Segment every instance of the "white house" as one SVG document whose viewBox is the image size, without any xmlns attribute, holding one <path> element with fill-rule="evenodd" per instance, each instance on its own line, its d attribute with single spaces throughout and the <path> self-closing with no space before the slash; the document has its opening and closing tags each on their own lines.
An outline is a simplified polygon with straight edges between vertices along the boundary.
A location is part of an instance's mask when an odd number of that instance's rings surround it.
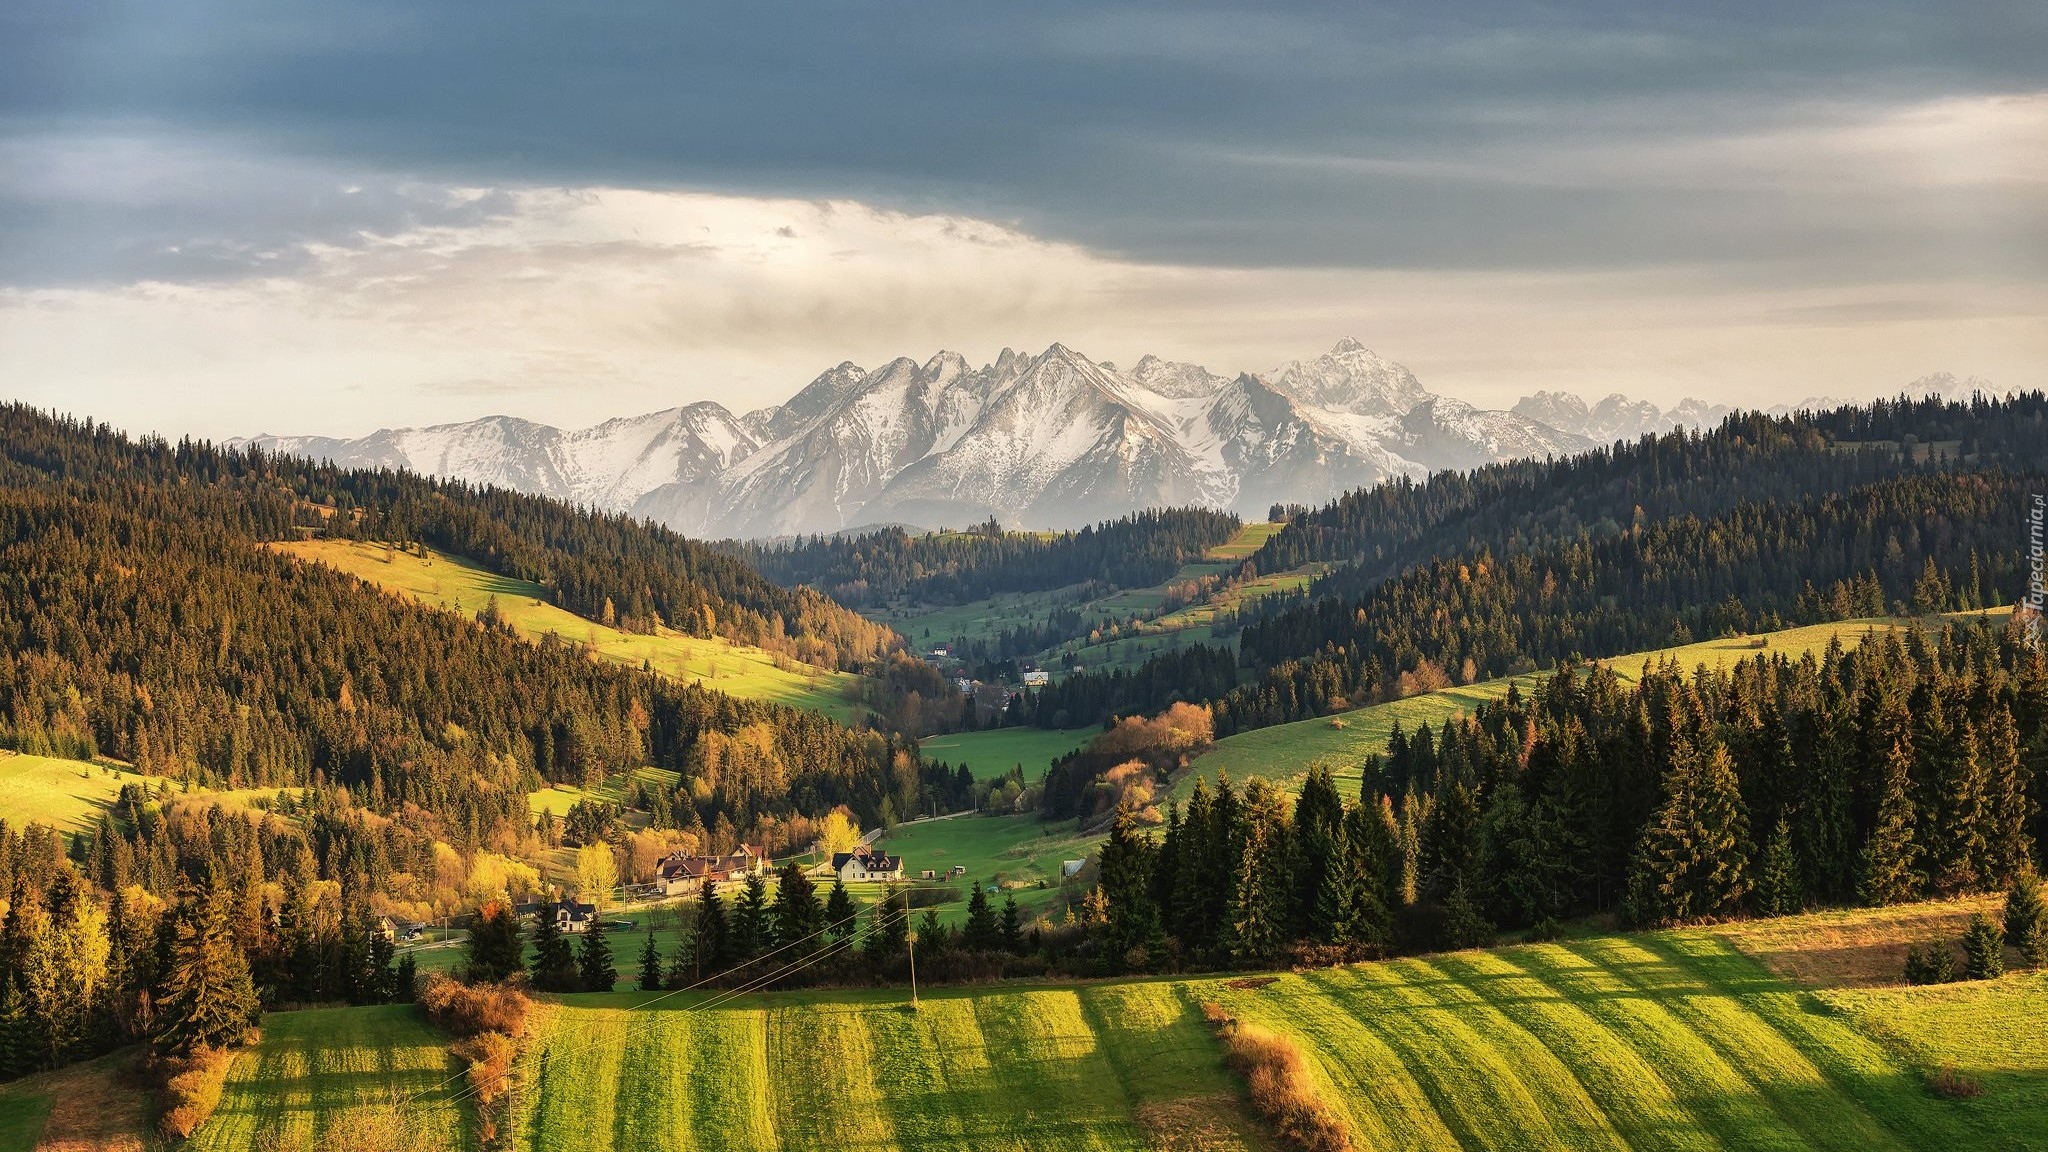
<svg viewBox="0 0 2048 1152">
<path fill-rule="evenodd" d="M 901 856 L 890 856 L 865 845 L 858 845 L 851 852 L 833 854 L 832 867 L 842 883 L 900 881 L 903 877 L 903 864 Z"/>
</svg>

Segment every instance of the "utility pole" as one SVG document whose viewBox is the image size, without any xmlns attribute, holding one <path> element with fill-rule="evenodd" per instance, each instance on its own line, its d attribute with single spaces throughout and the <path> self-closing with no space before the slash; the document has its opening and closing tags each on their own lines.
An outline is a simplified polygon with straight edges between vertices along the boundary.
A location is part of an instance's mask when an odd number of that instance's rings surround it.
<svg viewBox="0 0 2048 1152">
<path fill-rule="evenodd" d="M 909 950 L 909 959 L 912 997 L 911 1002 L 911 1007 L 914 1013 L 919 1010 L 916 985 L 915 970 L 915 945 L 917 936 L 915 932 L 911 932 L 908 936 Z"/>
</svg>

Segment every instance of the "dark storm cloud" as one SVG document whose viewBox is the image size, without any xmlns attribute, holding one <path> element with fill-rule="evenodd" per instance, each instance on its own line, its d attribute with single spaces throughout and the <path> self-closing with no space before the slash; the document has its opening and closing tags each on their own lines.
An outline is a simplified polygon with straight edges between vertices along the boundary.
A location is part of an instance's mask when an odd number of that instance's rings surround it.
<svg viewBox="0 0 2048 1152">
<path fill-rule="evenodd" d="M 1805 178 L 1766 179 L 1735 189 L 1698 186 L 1697 173 L 1659 151 L 1677 143 L 1820 129 L 1914 101 L 2048 89 L 2048 4 L 2010 3 L 1211 5 L 634 3 L 198 0 L 172 5 L 111 1 L 11 5 L 0 21 L 0 133 L 30 141 L 117 130 L 150 139 L 248 139 L 296 163 L 174 212 L 113 197 L 51 193 L 32 171 L 0 182 L 0 248 L 9 281 L 87 279 L 139 270 L 198 277 L 292 259 L 289 240 L 309 235 L 337 241 L 440 211 L 397 190 L 407 179 L 456 183 L 674 186 L 784 195 L 851 196 L 904 207 L 1016 219 L 1031 231 L 1150 261 L 1194 264 L 1542 268 L 1746 260 L 1851 265 L 1911 262 L 1958 249 L 2035 272 L 2047 246 L 2041 211 L 1987 205 L 2007 244 L 1963 244 L 1986 226 L 1970 212 L 1923 219 L 1908 202 L 1846 200 L 1822 212 Z M 376 189 L 340 197 L 330 188 L 352 181 Z"/>
</svg>

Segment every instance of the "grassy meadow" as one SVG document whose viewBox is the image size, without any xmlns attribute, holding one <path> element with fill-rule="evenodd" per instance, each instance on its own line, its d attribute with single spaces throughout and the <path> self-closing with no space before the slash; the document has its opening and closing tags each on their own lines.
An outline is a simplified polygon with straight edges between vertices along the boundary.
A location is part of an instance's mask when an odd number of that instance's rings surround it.
<svg viewBox="0 0 2048 1152">
<path fill-rule="evenodd" d="M 853 675 L 800 665 L 756 648 L 740 647 L 720 639 L 696 638 L 665 629 L 652 636 L 622 632 L 575 615 L 547 602 L 541 586 L 495 574 L 461 557 L 430 551 L 426 558 L 381 545 L 342 540 L 310 540 L 275 545 L 278 550 L 346 572 L 374 585 L 446 609 L 473 616 L 495 597 L 500 614 L 521 634 L 536 640 L 551 632 L 570 642 L 587 644 L 597 656 L 638 667 L 644 664 L 669 677 L 698 682 L 734 696 L 766 700 L 825 713 L 845 722 L 854 719 L 859 708 L 846 698 Z"/>
<path fill-rule="evenodd" d="M 154 787 L 162 782 L 117 767 L 75 760 L 21 754 L 0 749 L 0 818 L 17 828 L 36 822 L 69 834 L 92 830 L 126 783 L 140 783 Z"/>
<path fill-rule="evenodd" d="M 1439 726 L 1444 720 L 1473 711 L 1480 703 L 1504 698 L 1512 685 L 1527 694 L 1550 673 L 1536 672 L 1460 686 L 1340 713 L 1242 733 L 1218 741 L 1214 749 L 1198 758 L 1191 771 L 1175 782 L 1174 794 L 1184 797 L 1198 775 L 1213 783 L 1224 770 L 1237 782 L 1256 775 L 1296 790 L 1313 763 L 1330 764 L 1343 792 L 1354 793 L 1366 756 L 1384 752 L 1395 722 L 1411 733 L 1421 722 Z M 1760 655 L 1818 653 L 1837 638 L 1845 649 L 1854 649 L 1869 635 L 1902 629 L 1914 622 L 1890 618 L 1873 618 L 1811 625 L 1765 634 L 1707 641 L 1601 659 L 1625 682 L 1637 682 L 1644 666 L 1674 660 L 1686 668 L 1723 666 Z"/>
<path fill-rule="evenodd" d="M 1100 732 L 1097 728 L 1054 730 L 1020 727 L 1011 727 L 920 738 L 920 751 L 926 758 L 969 767 L 977 781 L 1004 776 L 1014 767 L 1021 766 L 1027 782 L 1037 781 L 1053 760 L 1080 747 Z"/>
</svg>

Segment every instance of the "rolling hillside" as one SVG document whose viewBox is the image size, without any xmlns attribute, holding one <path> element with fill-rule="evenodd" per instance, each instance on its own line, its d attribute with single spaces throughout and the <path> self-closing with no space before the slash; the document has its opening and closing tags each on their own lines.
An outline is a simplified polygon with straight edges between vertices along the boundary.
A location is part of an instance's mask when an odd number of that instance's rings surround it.
<svg viewBox="0 0 2048 1152">
<path fill-rule="evenodd" d="M 847 688 L 857 681 L 852 674 L 815 668 L 719 638 L 695 638 L 664 627 L 653 635 L 624 632 L 573 614 L 548 602 L 547 593 L 540 585 L 492 572 L 462 557 L 429 550 L 425 558 L 383 545 L 347 540 L 308 540 L 273 545 L 278 551 L 335 568 L 377 586 L 460 614 L 473 615 L 495 599 L 499 613 L 519 633 L 536 641 L 551 633 L 568 642 L 586 644 L 601 658 L 637 667 L 645 665 L 675 679 L 698 683 L 736 697 L 762 700 L 819 711 L 844 722 L 854 720 L 857 707 L 847 699 Z"/>
<path fill-rule="evenodd" d="M 1036 1149 L 1265 1148 L 1197 1010 L 1207 1000 L 1295 1039 L 1361 1149 L 2014 1149 L 2040 1145 L 2048 1117 L 2048 975 L 2033 973 L 1935 988 L 1856 987 L 1838 956 L 1798 983 L 1740 950 L 1741 926 L 1580 939 L 1283 975 L 1261 987 L 1222 978 L 925 991 L 914 1014 L 902 990 L 791 993 L 717 1002 L 626 994 L 571 997 L 546 1013 L 529 1052 L 513 1147 L 554 1152 L 689 1148 Z M 198 1148 L 250 1149 L 258 1126 L 322 1133 L 391 1082 L 428 1083 L 438 1052 L 400 1008 L 297 1013 L 271 1017 L 262 1046 L 238 1059 L 220 1115 L 199 1133 Z M 1805 923 L 1839 944 L 1847 917 L 1865 948 L 1894 947 L 1900 909 L 1830 914 L 1779 921 L 1794 941 Z M 443 1089 L 407 1106 L 417 1125 L 452 1133 L 465 1122 Z M 1930 1086 L 1942 1065 L 1983 1089 L 1976 1099 L 1945 1098 Z M 356 1074 L 318 1092 L 302 1077 L 317 1067 Z M 1920 906 L 1954 931 L 1955 905 Z"/>
<path fill-rule="evenodd" d="M 1500 699 L 1516 684 L 1526 693 L 1550 673 L 1537 672 L 1456 687 L 1342 713 L 1249 731 L 1222 739 L 1195 763 L 1194 769 L 1175 781 L 1175 793 L 1184 796 L 1198 774 L 1214 785 L 1218 773 L 1227 771 L 1235 781 L 1259 775 L 1296 790 L 1311 764 L 1321 761 L 1330 764 L 1346 796 L 1355 794 L 1364 758 L 1385 751 L 1394 723 L 1411 732 L 1420 724 L 1440 725 L 1445 719 L 1470 712 L 1480 702 Z M 1723 666 L 1759 655 L 1817 653 L 1838 637 L 1845 649 L 1857 647 L 1870 633 L 1903 629 L 1912 621 L 1894 618 L 1871 618 L 1805 626 L 1755 636 L 1720 639 L 1602 659 L 1623 681 L 1634 682 L 1645 663 L 1659 664 L 1672 659 L 1685 669 Z M 2009 615 L 2007 608 L 1990 610 L 1986 615 Z"/>
</svg>

